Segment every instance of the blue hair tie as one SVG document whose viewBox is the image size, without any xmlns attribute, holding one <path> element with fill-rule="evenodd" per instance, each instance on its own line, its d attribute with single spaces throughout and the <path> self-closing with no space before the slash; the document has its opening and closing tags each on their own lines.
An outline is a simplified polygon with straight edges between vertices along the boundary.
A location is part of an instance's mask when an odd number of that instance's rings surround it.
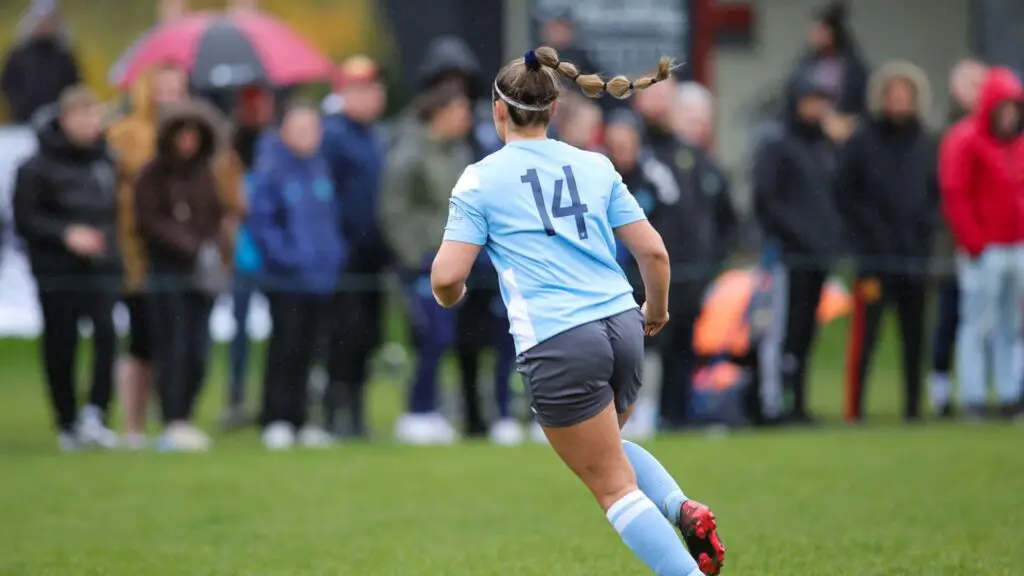
<svg viewBox="0 0 1024 576">
<path fill-rule="evenodd" d="M 524 62 L 528 70 L 534 71 L 541 69 L 541 64 L 538 59 L 535 50 L 531 49 L 524 54 Z"/>
</svg>

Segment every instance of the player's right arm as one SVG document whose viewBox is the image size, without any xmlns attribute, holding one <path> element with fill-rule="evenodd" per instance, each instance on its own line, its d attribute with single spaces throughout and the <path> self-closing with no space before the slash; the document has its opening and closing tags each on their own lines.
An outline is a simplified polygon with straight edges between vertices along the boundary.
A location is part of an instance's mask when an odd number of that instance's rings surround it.
<svg viewBox="0 0 1024 576">
<path fill-rule="evenodd" d="M 649 337 L 657 334 L 669 320 L 668 303 L 671 274 L 668 252 L 660 235 L 646 218 L 643 211 L 622 181 L 620 176 L 616 175 L 608 210 L 608 219 L 617 237 L 626 247 L 637 262 L 645 288 L 646 298 L 643 308 L 645 319 L 645 332 Z"/>
</svg>

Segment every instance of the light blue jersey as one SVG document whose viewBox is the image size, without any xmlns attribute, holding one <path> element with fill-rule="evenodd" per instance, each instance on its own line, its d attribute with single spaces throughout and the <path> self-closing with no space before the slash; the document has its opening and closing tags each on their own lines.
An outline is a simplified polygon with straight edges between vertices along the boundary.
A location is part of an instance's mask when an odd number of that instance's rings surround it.
<svg viewBox="0 0 1024 576">
<path fill-rule="evenodd" d="M 453 191 L 444 239 L 485 246 L 497 270 L 518 354 L 566 330 L 638 307 L 630 285 L 617 262 L 614 229 L 646 218 L 609 160 L 600 154 L 584 151 L 555 140 L 515 141 L 466 169 Z"/>
</svg>

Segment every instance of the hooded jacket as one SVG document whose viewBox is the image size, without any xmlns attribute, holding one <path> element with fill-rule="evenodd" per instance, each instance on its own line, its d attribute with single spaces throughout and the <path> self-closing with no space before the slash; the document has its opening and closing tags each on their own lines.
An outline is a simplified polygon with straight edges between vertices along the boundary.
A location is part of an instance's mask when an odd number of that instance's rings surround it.
<svg viewBox="0 0 1024 576">
<path fill-rule="evenodd" d="M 247 220 L 248 230 L 263 259 L 263 274 L 267 290 L 324 294 L 333 292 L 338 284 L 347 253 L 340 226 L 341 206 L 326 159 L 319 153 L 309 158 L 298 157 L 276 135 L 270 143 L 266 163 L 258 172 L 249 216 Z"/>
<path fill-rule="evenodd" d="M 135 217 L 140 238 L 148 255 L 150 270 L 159 274 L 191 275 L 201 246 L 211 240 L 217 241 L 223 257 L 227 251 L 229 239 L 233 232 L 224 228 L 227 213 L 211 163 L 219 148 L 214 110 L 200 102 L 193 101 L 165 107 L 161 112 L 156 139 L 156 155 L 140 172 L 135 187 Z M 197 126 L 200 136 L 199 149 L 193 158 L 186 160 L 179 158 L 174 148 L 174 139 L 186 124 Z"/>
<path fill-rule="evenodd" d="M 152 69 L 139 77 L 132 87 L 130 95 L 131 107 L 130 113 L 111 124 L 107 132 L 107 138 L 117 163 L 118 235 L 124 266 L 126 288 L 131 292 L 139 291 L 144 286 L 147 267 L 147 255 L 139 236 L 135 221 L 135 184 L 143 167 L 152 160 L 156 151 L 157 129 L 159 111 L 153 103 L 151 96 Z M 241 161 L 236 153 L 224 147 L 215 157 L 214 168 L 220 184 L 218 188 L 222 195 L 222 202 L 231 218 L 238 221 L 244 216 L 246 209 L 246 196 L 242 188 L 243 169 Z M 210 120 L 219 125 L 223 123 L 219 117 Z M 231 246 L 227 245 L 229 252 L 223 255 L 229 259 Z"/>
<path fill-rule="evenodd" d="M 55 280 L 69 281 L 69 277 L 85 274 L 117 274 L 120 260 L 117 248 L 115 224 L 116 214 L 114 171 L 113 163 L 102 140 L 91 146 L 82 146 L 71 142 L 63 132 L 56 118 L 41 126 L 38 134 L 39 148 L 36 154 L 18 168 L 13 198 L 14 220 L 17 231 L 25 241 L 33 272 L 38 277 L 53 276 Z M 84 225 L 99 229 L 106 241 L 106 252 L 99 258 L 85 258 L 72 253 L 65 245 L 65 232 L 70 225 Z"/>
<path fill-rule="evenodd" d="M 977 256 L 991 245 L 1007 245 L 1024 241 L 1024 141 L 1019 132 L 1002 137 L 994 131 L 995 115 L 1001 106 L 1012 102 L 1020 107 L 1024 94 L 1021 83 L 1009 69 L 998 67 L 991 70 L 982 86 L 977 109 L 975 113 L 956 124 L 941 142 L 939 171 L 943 210 L 958 246 L 971 256 Z"/>
<path fill-rule="evenodd" d="M 469 99 L 474 102 L 481 101 L 479 106 L 474 109 L 474 127 L 468 138 L 468 143 L 472 147 L 474 159 L 479 160 L 503 146 L 494 128 L 490 110 L 490 101 L 482 102 L 481 97 L 489 92 L 488 80 L 484 76 L 478 60 L 466 42 L 457 36 L 444 36 L 434 40 L 428 47 L 427 52 L 418 70 L 417 85 L 421 91 L 425 91 L 441 83 L 450 75 L 461 75 L 466 79 Z M 415 132 L 417 124 L 413 114 L 406 114 L 399 122 L 399 138 L 403 138 L 411 132 Z"/>
<path fill-rule="evenodd" d="M 819 124 L 809 124 L 797 115 L 797 106 L 800 99 L 813 94 L 823 95 L 822 91 L 808 79 L 803 79 L 792 86 L 783 116 L 782 130 L 764 136 L 755 153 L 753 178 L 755 216 L 767 240 L 778 245 L 784 257 L 798 265 L 827 266 L 839 250 L 839 219 L 833 201 L 835 150 Z"/>
<path fill-rule="evenodd" d="M 931 247 L 931 239 L 940 218 L 937 184 L 937 144 L 925 127 L 925 116 L 931 101 L 930 87 L 924 72 L 909 62 L 893 61 L 884 65 L 871 76 L 867 98 L 869 115 L 842 149 L 836 181 L 836 205 L 842 217 L 847 247 L 859 258 L 861 267 L 882 272 L 924 270 Z M 906 80 L 914 86 L 916 116 L 899 122 L 886 117 L 883 108 L 885 89 L 896 79 Z"/>
</svg>

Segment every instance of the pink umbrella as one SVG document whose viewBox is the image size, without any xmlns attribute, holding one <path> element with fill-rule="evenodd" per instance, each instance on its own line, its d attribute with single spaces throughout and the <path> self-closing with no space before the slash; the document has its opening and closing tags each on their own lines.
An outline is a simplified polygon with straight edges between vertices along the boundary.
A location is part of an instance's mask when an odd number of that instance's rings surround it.
<svg viewBox="0 0 1024 576">
<path fill-rule="evenodd" d="M 229 13 L 198 13 L 158 26 L 138 40 L 118 62 L 112 71 L 114 84 L 123 89 L 129 88 L 143 71 L 155 65 L 172 64 L 189 71 L 193 85 L 199 89 L 223 88 L 254 84 L 266 84 L 280 86 L 327 80 L 332 69 L 331 61 L 303 37 L 285 24 L 257 12 L 233 12 Z"/>
</svg>

